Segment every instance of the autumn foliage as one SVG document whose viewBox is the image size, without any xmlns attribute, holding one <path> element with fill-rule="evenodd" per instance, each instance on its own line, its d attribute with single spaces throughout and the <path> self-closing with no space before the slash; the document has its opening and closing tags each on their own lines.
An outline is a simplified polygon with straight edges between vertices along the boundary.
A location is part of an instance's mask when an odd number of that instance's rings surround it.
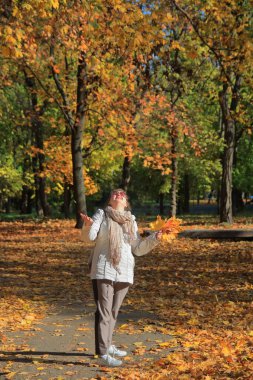
<svg viewBox="0 0 253 380">
<path fill-rule="evenodd" d="M 174 217 L 172 217 L 168 219 L 162 220 L 161 216 L 157 216 L 157 218 L 155 222 L 150 223 L 150 229 L 154 231 L 158 231 L 158 230 L 162 231 L 162 241 L 167 242 L 169 242 L 177 237 L 177 234 L 182 230 L 181 226 L 182 220 Z"/>
<path fill-rule="evenodd" d="M 135 282 L 124 302 L 123 307 L 133 312 L 146 311 L 151 317 L 139 318 L 119 324 L 117 331 L 118 338 L 124 345 L 124 337 L 130 334 L 136 338 L 134 347 L 126 359 L 123 368 L 110 370 L 96 376 L 126 380 L 169 379 L 175 380 L 182 379 L 210 380 L 235 378 L 249 380 L 253 371 L 252 360 L 253 335 L 252 314 L 252 287 L 251 282 L 252 242 L 221 242 L 206 240 L 175 239 L 172 244 L 165 242 L 144 258 L 136 258 Z M 0 257 L 2 264 L 1 275 L 5 282 L 5 286 L 1 288 L 1 351 L 29 350 L 29 347 L 22 347 L 14 339 L 7 336 L 8 331 L 25 331 L 32 334 L 37 330 L 36 322 L 52 311 L 60 303 L 68 307 L 72 303 L 93 304 L 91 284 L 86 269 L 90 248 L 80 241 L 80 232 L 73 228 L 73 221 L 29 222 L 1 223 Z M 151 347 L 147 349 L 149 334 L 157 332 L 168 335 L 172 338 L 165 341 L 149 341 Z M 59 364 L 49 362 L 44 364 L 44 372 Z M 12 362 L 8 362 L 8 371 L 11 371 Z M 140 226 L 147 229 L 147 223 Z"/>
<path fill-rule="evenodd" d="M 0 22 L 0 57 L 2 68 L 0 76 L 2 84 L 0 95 L 0 148 L 4 158 L 0 163 L 0 174 L 3 184 L 0 193 L 3 205 L 13 196 L 22 203 L 22 213 L 35 209 L 37 214 L 49 215 L 50 207 L 60 195 L 66 217 L 72 209 L 86 209 L 86 195 L 96 200 L 102 193 L 104 188 L 117 185 L 131 186 L 130 169 L 138 167 L 137 179 L 140 174 L 157 178 L 157 194 L 169 195 L 172 206 L 171 214 L 176 216 L 176 204 L 180 195 L 178 191 L 187 176 L 192 178 L 191 190 L 203 193 L 214 187 L 220 193 L 221 221 L 232 222 L 232 188 L 241 192 L 252 192 L 252 183 L 239 164 L 240 156 L 245 153 L 244 144 L 251 146 L 252 138 L 252 28 L 250 3 L 232 0 L 225 3 L 215 0 L 207 2 L 188 0 L 153 1 L 96 0 L 92 1 L 27 0 L 4 2 Z M 252 164 L 248 158 L 249 170 Z"/>
</svg>

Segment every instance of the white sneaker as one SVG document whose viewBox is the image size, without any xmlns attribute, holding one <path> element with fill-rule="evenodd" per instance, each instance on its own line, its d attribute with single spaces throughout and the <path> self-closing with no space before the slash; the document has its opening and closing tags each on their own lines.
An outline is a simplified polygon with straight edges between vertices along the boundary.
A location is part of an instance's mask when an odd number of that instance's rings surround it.
<svg viewBox="0 0 253 380">
<path fill-rule="evenodd" d="M 109 354 L 114 356 L 115 355 L 121 357 L 123 357 L 127 355 L 127 352 L 122 350 L 116 349 L 118 348 L 114 345 L 111 345 L 108 350 L 108 352 Z"/>
<path fill-rule="evenodd" d="M 108 354 L 109 355 L 104 354 L 106 355 L 101 355 L 102 363 L 104 365 L 114 367 L 120 366 L 122 363 L 122 361 L 117 359 L 113 357 Z"/>
</svg>

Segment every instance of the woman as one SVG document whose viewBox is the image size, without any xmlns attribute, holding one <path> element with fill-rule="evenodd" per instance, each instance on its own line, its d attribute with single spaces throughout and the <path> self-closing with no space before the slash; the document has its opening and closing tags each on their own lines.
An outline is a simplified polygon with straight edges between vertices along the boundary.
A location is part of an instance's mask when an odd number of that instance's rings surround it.
<svg viewBox="0 0 253 380">
<path fill-rule="evenodd" d="M 128 198 L 124 190 L 120 189 L 116 189 L 111 192 L 108 204 L 105 209 L 98 209 L 92 218 L 84 214 L 81 214 L 84 224 L 82 231 L 82 240 L 87 241 L 87 240 L 96 241 L 95 247 L 89 261 L 90 267 L 90 276 L 92 280 L 95 301 L 97 306 L 97 310 L 95 314 L 95 337 L 96 353 L 101 357 L 103 364 L 111 366 L 120 366 L 123 362 L 115 358 L 114 355 L 121 357 L 126 356 L 127 352 L 119 350 L 112 344 L 112 336 L 119 310 L 123 300 L 126 295 L 130 285 L 133 284 L 134 270 L 134 258 L 132 253 L 138 256 L 144 255 L 151 251 L 158 244 L 162 236 L 160 231 L 156 232 L 145 239 L 141 239 L 138 230 L 135 218 L 129 210 Z"/>
</svg>

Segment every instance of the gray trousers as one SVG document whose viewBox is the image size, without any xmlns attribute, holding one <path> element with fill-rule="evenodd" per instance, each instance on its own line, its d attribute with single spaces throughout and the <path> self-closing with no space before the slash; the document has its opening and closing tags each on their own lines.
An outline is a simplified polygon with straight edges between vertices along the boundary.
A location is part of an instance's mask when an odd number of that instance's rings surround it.
<svg viewBox="0 0 253 380">
<path fill-rule="evenodd" d="M 101 355 L 107 354 L 108 349 L 112 342 L 112 336 L 119 310 L 122 303 L 128 291 L 129 287 L 129 283 L 119 282 L 115 282 L 108 280 L 97 280 L 97 286 L 98 296 L 97 305 L 99 313 L 98 328 L 98 348 Z"/>
</svg>

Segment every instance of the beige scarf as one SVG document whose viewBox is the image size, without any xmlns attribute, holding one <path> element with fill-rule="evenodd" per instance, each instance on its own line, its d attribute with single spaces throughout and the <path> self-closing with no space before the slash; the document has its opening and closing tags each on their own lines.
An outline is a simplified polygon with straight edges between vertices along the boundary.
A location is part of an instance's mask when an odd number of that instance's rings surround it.
<svg viewBox="0 0 253 380">
<path fill-rule="evenodd" d="M 105 210 L 106 215 L 108 220 L 109 240 L 110 256 L 110 260 L 114 268 L 119 272 L 118 266 L 121 258 L 121 251 L 123 240 L 123 234 L 126 233 L 129 235 L 129 241 L 134 240 L 135 234 L 134 229 L 134 225 L 130 211 L 125 211 L 121 212 L 112 208 L 111 206 L 107 206 Z"/>
</svg>

